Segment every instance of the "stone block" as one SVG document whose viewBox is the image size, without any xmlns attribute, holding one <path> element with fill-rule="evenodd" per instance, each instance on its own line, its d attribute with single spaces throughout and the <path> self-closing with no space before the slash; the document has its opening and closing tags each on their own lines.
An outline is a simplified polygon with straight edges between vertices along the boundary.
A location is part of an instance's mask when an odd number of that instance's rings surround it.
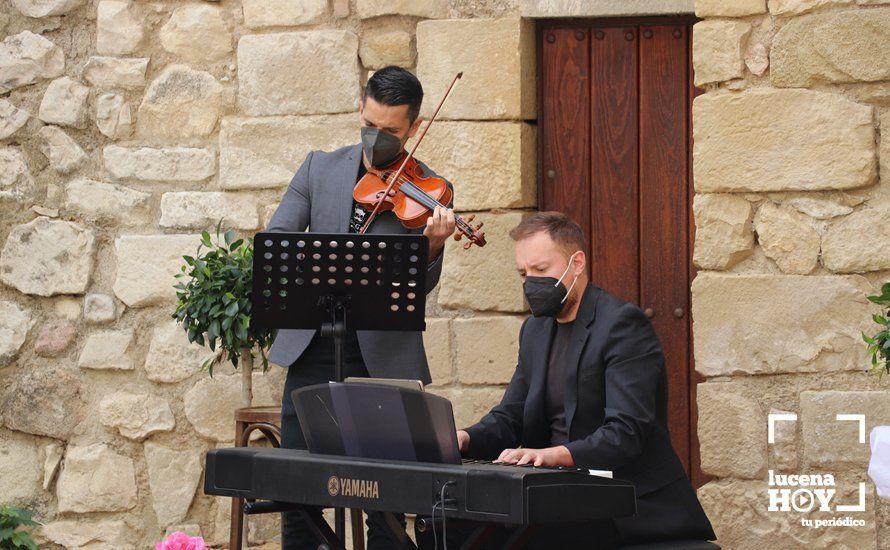
<svg viewBox="0 0 890 550">
<path fill-rule="evenodd" d="M 741 17 L 766 13 L 766 0 L 735 0 L 731 1 L 721 0 L 695 0 L 695 13 L 699 18 L 720 17 Z"/>
<path fill-rule="evenodd" d="M 26 124 L 30 117 L 30 115 L 26 110 L 18 108 L 12 103 L 5 99 L 0 99 L 0 139 L 4 139 L 8 138 L 14 134 Z"/>
<path fill-rule="evenodd" d="M 455 360 L 458 377 L 461 384 L 507 384 L 513 376 L 517 364 L 519 345 L 519 331 L 525 319 L 511 316 L 481 317 L 461 318 L 453 320 L 455 339 Z"/>
<path fill-rule="evenodd" d="M 450 400 L 454 411 L 456 429 L 463 429 L 476 423 L 496 405 L 501 401 L 505 389 L 501 387 L 459 387 L 457 388 L 430 388 L 430 392 Z"/>
<path fill-rule="evenodd" d="M 159 35 L 162 48 L 188 62 L 196 64 L 207 63 L 223 59 L 233 51 L 233 39 L 231 31 L 223 16 L 223 8 L 204 3 L 200 4 L 186 4 L 178 6 L 173 12 L 167 22 L 161 27 Z"/>
<path fill-rule="evenodd" d="M 159 524 L 164 527 L 181 521 L 186 517 L 201 477 L 204 453 L 197 449 L 174 449 L 152 442 L 146 442 L 144 448 L 152 497 L 152 502 Z"/>
<path fill-rule="evenodd" d="M 802 455 L 808 466 L 833 470 L 842 468 L 860 472 L 867 470 L 870 452 L 868 435 L 874 426 L 890 424 L 890 391 L 849 391 L 831 390 L 829 391 L 805 391 L 800 394 L 800 418 L 804 451 Z M 838 415 L 863 415 L 864 427 L 860 433 L 860 422 L 853 420 L 837 420 Z M 864 436 L 860 443 L 860 435 Z"/>
<path fill-rule="evenodd" d="M 472 246 L 470 250 L 462 250 L 466 240 L 458 241 L 449 240 L 446 244 L 446 254 L 439 288 L 438 303 L 447 308 L 464 308 L 482 311 L 522 312 L 526 310 L 521 281 L 515 269 L 514 244 L 508 234 L 525 216 L 524 212 L 514 211 L 502 213 L 480 213 L 475 223 L 484 220 L 487 244 L 483 250 Z"/>
<path fill-rule="evenodd" d="M 122 391 L 118 391 L 103 398 L 99 405 L 99 420 L 106 427 L 117 429 L 122 436 L 140 441 L 155 433 L 171 431 L 175 426 L 175 420 L 168 401 L 157 396 L 146 394 L 138 394 Z"/>
<path fill-rule="evenodd" d="M 53 521 L 44 525 L 40 529 L 40 534 L 50 541 L 66 548 L 77 548 L 103 550 L 135 550 L 136 546 L 133 541 L 133 533 L 124 521 L 107 519 L 95 521 L 86 521 L 82 518 Z"/>
<path fill-rule="evenodd" d="M 834 221 L 829 227 L 822 239 L 822 261 L 824 266 L 834 272 L 845 273 L 877 271 L 890 269 L 890 226 L 887 222 L 890 217 L 890 205 L 882 204 L 862 208 L 847 216 Z"/>
<path fill-rule="evenodd" d="M 692 285 L 692 310 L 696 370 L 706 377 L 744 374 L 811 373 L 863 369 L 865 364 L 861 332 L 868 329 L 874 309 L 865 297 L 874 290 L 865 278 L 854 276 L 737 275 L 709 273 L 699 273 Z"/>
<path fill-rule="evenodd" d="M 741 78 L 744 74 L 743 48 L 752 28 L 749 23 L 741 21 L 713 20 L 705 20 L 695 24 L 693 28 L 693 61 L 695 81 L 696 86 L 706 83 L 717 82 Z"/>
<path fill-rule="evenodd" d="M 235 409 L 241 407 L 241 372 L 230 375 L 217 374 L 212 377 L 202 378 L 184 394 L 184 408 L 186 417 L 197 433 L 206 438 L 220 442 L 232 443 L 234 435 L 232 420 Z M 280 405 L 283 388 L 281 381 L 269 374 L 253 373 L 253 406 Z"/>
<path fill-rule="evenodd" d="M 86 0 L 12 0 L 12 4 L 25 16 L 31 18 L 39 18 L 58 15 L 62 15 L 70 12 L 85 4 Z"/>
<path fill-rule="evenodd" d="M 164 193 L 161 198 L 161 217 L 159 223 L 160 227 L 184 229 L 213 229 L 220 219 L 224 219 L 224 225 L 230 228 L 250 230 L 257 228 L 259 222 L 258 215 L 258 205 L 254 196 L 246 194 L 239 194 L 224 192 L 196 192 L 184 191 Z"/>
<path fill-rule="evenodd" d="M 535 206 L 537 191 L 535 167 L 536 151 L 535 127 L 525 123 L 502 122 L 444 121 L 437 124 L 433 131 L 424 139 L 422 160 L 439 175 L 451 181 L 455 187 L 455 208 L 459 210 L 482 210 L 496 208 L 519 208 Z"/>
<path fill-rule="evenodd" d="M 47 357 L 53 357 L 62 354 L 74 341 L 76 334 L 75 327 L 70 323 L 62 321 L 50 323 L 41 330 L 34 345 L 35 353 L 40 356 Z"/>
<path fill-rule="evenodd" d="M 319 22 L 328 11 L 328 0 L 243 0 L 242 5 L 245 24 L 252 29 L 281 26 L 294 26 L 311 24 Z"/>
<path fill-rule="evenodd" d="M 102 134 L 112 139 L 120 139 L 128 137 L 133 132 L 133 114 L 130 104 L 126 101 L 122 95 L 109 93 L 98 96 L 96 100 L 96 124 Z"/>
<path fill-rule="evenodd" d="M 68 174 L 76 170 L 84 164 L 89 158 L 77 142 L 61 129 L 54 126 L 44 126 L 37 133 L 42 140 L 41 151 L 48 159 L 51 167 L 61 174 Z"/>
<path fill-rule="evenodd" d="M 170 65 L 148 86 L 139 109 L 137 120 L 137 135 L 144 140 L 159 141 L 174 141 L 187 138 L 207 136 L 214 130 L 221 110 L 222 87 L 210 73 L 203 71 L 196 71 L 184 65 Z"/>
<path fill-rule="evenodd" d="M 83 318 L 86 323 L 99 325 L 109 323 L 116 319 L 116 309 L 113 297 L 107 294 L 96 293 L 85 295 L 83 307 Z"/>
<path fill-rule="evenodd" d="M 29 167 L 21 149 L 17 147 L 0 147 L 0 198 L 21 203 L 29 202 L 33 200 L 36 194 L 36 185 L 33 177 L 30 172 Z"/>
<path fill-rule="evenodd" d="M 141 46 L 144 36 L 143 24 L 145 20 L 139 9 L 135 4 L 128 1 L 116 0 L 101 0 L 97 5 L 96 28 L 96 51 L 103 55 L 125 55 L 133 53 Z"/>
<path fill-rule="evenodd" d="M 819 8 L 829 8 L 833 7 L 854 5 L 857 0 L 769 0 L 768 4 L 770 13 L 776 15 L 784 15 L 789 16 L 798 15 Z"/>
<path fill-rule="evenodd" d="M 200 241 L 196 235 L 121 235 L 115 241 L 115 251 L 118 267 L 113 289 L 116 296 L 130 308 L 175 301 L 175 290 L 173 286 L 178 280 L 174 277 L 186 263 L 181 256 L 194 254 Z"/>
<path fill-rule="evenodd" d="M 722 270 L 728 269 L 751 255 L 754 247 L 754 236 L 752 228 L 752 208 L 750 202 L 741 197 L 727 194 L 697 194 L 694 199 L 695 239 L 693 261 L 699 268 Z"/>
<path fill-rule="evenodd" d="M 0 44 L 0 94 L 5 94 L 14 89 L 32 84 L 41 79 L 55 78 L 63 73 L 65 65 L 65 53 L 51 41 L 30 31 L 26 30 L 14 35 L 6 36 Z"/>
<path fill-rule="evenodd" d="M 359 85 L 358 38 L 353 32 L 342 30 L 317 30 L 311 31 L 241 36 L 237 51 L 237 62 L 239 70 L 239 104 L 243 113 L 251 115 L 314 114 L 352 112 L 358 107 Z"/>
<path fill-rule="evenodd" d="M 66 200 L 65 205 L 67 212 L 93 222 L 112 222 L 127 225 L 145 224 L 149 220 L 151 195 L 128 187 L 82 178 L 78 178 L 66 184 L 65 189 Z"/>
<path fill-rule="evenodd" d="M 136 90 L 145 86 L 145 79 L 149 58 L 123 58 L 103 56 L 91 56 L 85 65 L 82 74 L 83 78 L 92 85 L 102 89 L 117 88 Z"/>
<path fill-rule="evenodd" d="M 767 201 L 760 206 L 754 220 L 754 228 L 757 233 L 759 243 L 768 257 L 774 260 L 784 273 L 807 275 L 817 266 L 821 244 L 821 239 L 811 218 L 790 208 L 776 205 Z"/>
<path fill-rule="evenodd" d="M 133 340 L 133 331 L 129 329 L 121 330 L 107 330 L 91 334 L 87 338 L 79 357 L 77 364 L 79 368 L 98 369 L 131 370 L 135 367 L 132 360 L 126 353 Z"/>
<path fill-rule="evenodd" d="M 873 490 L 869 488 L 866 503 L 866 512 L 856 513 L 812 512 L 805 514 L 794 512 L 769 512 L 768 486 L 766 481 L 719 480 L 710 482 L 698 490 L 699 499 L 715 530 L 721 547 L 743 550 L 761 550 L 772 545 L 772 541 L 777 541 L 782 548 L 864 548 L 875 549 L 876 536 Z M 844 526 L 815 528 L 802 526 L 801 518 L 830 520 L 836 516 L 850 516 L 865 523 L 863 527 Z M 852 480 L 846 480 L 837 486 L 838 494 L 835 504 L 855 504 L 858 485 Z"/>
<path fill-rule="evenodd" d="M 535 54 L 533 21 L 511 17 L 495 19 L 423 21 L 417 24 L 416 35 L 418 61 L 417 74 L 430 98 L 441 97 L 458 72 L 464 72 L 464 77 L 440 111 L 439 119 L 513 119 L 526 120 L 535 118 Z M 437 101 L 425 101 L 422 110 L 423 116 L 430 116 Z"/>
<path fill-rule="evenodd" d="M 408 32 L 398 30 L 378 33 L 367 33 L 362 39 L 359 52 L 363 67 L 370 69 L 377 70 L 386 66 L 393 65 L 404 67 L 411 67 L 415 63 L 416 53 L 412 47 L 412 37 Z"/>
<path fill-rule="evenodd" d="M 331 151 L 360 141 L 356 114 L 298 117 L 273 117 L 251 118 L 227 117 L 222 120 L 219 140 L 220 158 L 220 185 L 227 189 L 247 189 L 286 186 L 311 150 Z"/>
<path fill-rule="evenodd" d="M 70 126 L 82 129 L 86 127 L 88 119 L 88 104 L 89 88 L 73 80 L 66 75 L 52 81 L 47 88 L 40 105 L 38 115 L 41 120 L 48 124 L 55 124 L 63 126 Z"/>
<path fill-rule="evenodd" d="M 875 141 L 871 107 L 855 103 L 836 94 L 806 90 L 789 90 L 757 88 L 738 93 L 730 92 L 708 93 L 695 99 L 693 109 L 694 126 L 693 131 L 694 144 L 693 149 L 695 188 L 697 192 L 720 192 L 849 189 L 875 183 Z"/>
<path fill-rule="evenodd" d="M 78 424 L 83 420 L 85 412 L 81 379 L 66 368 L 38 368 L 31 370 L 13 380 L 6 390 L 2 406 L 2 415 L 6 427 L 22 432 L 64 440 L 68 439 Z"/>
<path fill-rule="evenodd" d="M 27 436 L 3 429 L 0 433 L 0 492 L 3 496 L 4 506 L 27 506 L 41 494 L 42 471 L 38 459 L 38 449 L 33 437 Z"/>
<path fill-rule="evenodd" d="M 0 301 L 0 367 L 6 366 L 14 360 L 25 341 L 29 330 L 34 325 L 30 309 L 21 307 L 14 301 Z"/>
<path fill-rule="evenodd" d="M 766 475 L 767 459 L 767 417 L 759 403 L 745 396 L 739 391 L 738 384 L 731 382 L 710 382 L 697 384 L 698 424 L 702 471 L 718 477 L 758 479 Z"/>
<path fill-rule="evenodd" d="M 12 227 L 0 256 L 0 281 L 26 294 L 49 296 L 60 294 L 83 294 L 88 287 L 96 249 L 96 244 L 93 232 L 75 223 L 42 217 L 38 217 L 30 222 Z"/>
<path fill-rule="evenodd" d="M 792 19 L 782 26 L 774 37 L 771 52 L 771 82 L 775 87 L 808 87 L 823 83 L 852 82 L 874 82 L 890 79 L 890 43 L 886 38 L 890 31 L 890 7 L 865 10 L 833 11 L 808 15 Z M 799 0 L 787 0 L 787 3 L 800 4 Z M 781 3 L 776 0 L 771 0 L 770 5 Z"/>
<path fill-rule="evenodd" d="M 448 0 L 356 0 L 356 11 L 360 18 L 364 19 L 386 15 L 400 15 L 427 18 L 442 18 L 447 16 L 448 10 Z"/>
<path fill-rule="evenodd" d="M 144 366 L 147 378 L 155 382 L 168 383 L 175 383 L 186 379 L 201 370 L 202 363 L 213 355 L 209 349 L 194 343 L 188 343 L 187 334 L 177 322 L 171 321 L 160 325 L 155 328 L 150 343 Z"/>
<path fill-rule="evenodd" d="M 451 326 L 452 320 L 447 318 L 427 318 L 426 323 L 426 330 L 423 334 L 424 345 L 433 383 L 437 385 L 449 384 L 454 381 L 451 339 Z"/>
<path fill-rule="evenodd" d="M 64 466 L 57 485 L 58 509 L 61 513 L 70 512 L 78 513 L 122 511 L 131 509 L 137 505 L 137 491 L 134 465 L 131 459 L 114 451 L 105 444 L 93 444 L 86 446 L 70 446 L 67 451 Z"/>
<path fill-rule="evenodd" d="M 149 181 L 193 182 L 205 180 L 216 172 L 215 154 L 209 150 L 201 148 L 178 147 L 162 148 L 140 147 L 123 147 L 116 145 L 107 145 L 103 150 L 104 163 L 107 170 L 116 178 Z"/>
</svg>

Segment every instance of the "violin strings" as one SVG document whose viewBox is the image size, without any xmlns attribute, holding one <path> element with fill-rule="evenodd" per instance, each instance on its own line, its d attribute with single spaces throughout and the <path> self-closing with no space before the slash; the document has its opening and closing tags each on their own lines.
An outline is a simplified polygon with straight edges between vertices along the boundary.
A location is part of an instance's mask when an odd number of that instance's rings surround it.
<svg viewBox="0 0 890 550">
<path fill-rule="evenodd" d="M 415 185 L 414 182 L 405 176 L 400 176 L 397 181 L 402 185 L 407 187 L 429 201 L 424 204 L 424 202 L 414 197 L 411 197 L 419 202 L 428 208 L 433 208 L 436 206 L 444 206 L 440 202 L 420 188 Z M 464 229 L 474 233 L 474 231 L 471 226 L 464 221 L 460 215 L 455 214 L 455 222 Z M 384 172 L 384 179 L 388 176 Z"/>
</svg>

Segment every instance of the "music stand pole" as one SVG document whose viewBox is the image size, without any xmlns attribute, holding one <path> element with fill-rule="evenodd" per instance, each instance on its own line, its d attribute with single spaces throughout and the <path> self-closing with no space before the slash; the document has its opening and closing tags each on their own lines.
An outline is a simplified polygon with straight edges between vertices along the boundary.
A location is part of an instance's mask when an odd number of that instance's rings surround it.
<svg viewBox="0 0 890 550">
<path fill-rule="evenodd" d="M 327 296 L 323 299 L 328 303 L 331 313 L 331 322 L 322 325 L 321 332 L 322 336 L 332 336 L 334 348 L 333 382 L 343 382 L 344 350 L 343 352 L 346 328 L 344 298 L 333 296 Z M 334 520 L 335 534 L 341 541 L 345 541 L 345 508 L 334 508 Z"/>
</svg>

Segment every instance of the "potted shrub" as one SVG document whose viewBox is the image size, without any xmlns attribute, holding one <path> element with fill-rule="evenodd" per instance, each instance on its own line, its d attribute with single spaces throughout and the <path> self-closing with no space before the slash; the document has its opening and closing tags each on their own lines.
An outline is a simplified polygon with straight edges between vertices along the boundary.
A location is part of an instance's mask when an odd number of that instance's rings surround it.
<svg viewBox="0 0 890 550">
<path fill-rule="evenodd" d="M 32 538 L 30 533 L 30 529 L 39 524 L 32 519 L 32 512 L 28 510 L 7 506 L 0 506 L 0 548 L 5 549 L 18 549 L 37 550 L 38 547 Z"/>
<path fill-rule="evenodd" d="M 882 306 L 882 313 L 873 315 L 873 319 L 879 326 L 878 331 L 872 336 L 863 333 L 862 337 L 868 345 L 868 353 L 871 358 L 871 368 L 882 376 L 885 373 L 890 373 L 890 282 L 883 284 L 880 295 L 868 296 L 869 300 Z"/>
<path fill-rule="evenodd" d="M 251 306 L 253 251 L 252 238 L 238 238 L 233 230 L 225 231 L 220 242 L 221 219 L 216 228 L 216 243 L 212 242 L 209 232 L 203 231 L 195 256 L 183 256 L 185 263 L 176 277 L 182 280 L 173 286 L 177 289 L 177 302 L 173 317 L 182 325 L 188 336 L 188 340 L 210 348 L 215 354 L 202 365 L 212 376 L 214 365 L 226 359 L 237 369 L 241 364 L 242 380 L 242 406 L 249 407 L 252 401 L 252 373 L 254 362 L 254 350 L 258 350 L 264 373 L 268 368 L 267 352 L 274 338 L 275 330 L 251 327 Z"/>
</svg>

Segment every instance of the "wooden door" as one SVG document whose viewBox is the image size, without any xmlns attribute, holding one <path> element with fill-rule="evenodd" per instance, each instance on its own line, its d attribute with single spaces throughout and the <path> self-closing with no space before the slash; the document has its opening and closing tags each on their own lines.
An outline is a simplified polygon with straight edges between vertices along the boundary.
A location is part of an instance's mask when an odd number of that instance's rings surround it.
<svg viewBox="0 0 890 550">
<path fill-rule="evenodd" d="M 564 211 L 580 223 L 590 241 L 589 261 L 592 281 L 620 298 L 637 303 L 650 318 L 664 347 L 669 381 L 669 426 L 674 447 L 697 486 L 703 481 L 699 467 L 694 398 L 695 383 L 691 344 L 690 299 L 692 230 L 691 125 L 692 78 L 690 56 L 691 18 L 570 22 L 542 22 L 538 28 L 539 74 L 539 156 L 541 209 Z"/>
</svg>

